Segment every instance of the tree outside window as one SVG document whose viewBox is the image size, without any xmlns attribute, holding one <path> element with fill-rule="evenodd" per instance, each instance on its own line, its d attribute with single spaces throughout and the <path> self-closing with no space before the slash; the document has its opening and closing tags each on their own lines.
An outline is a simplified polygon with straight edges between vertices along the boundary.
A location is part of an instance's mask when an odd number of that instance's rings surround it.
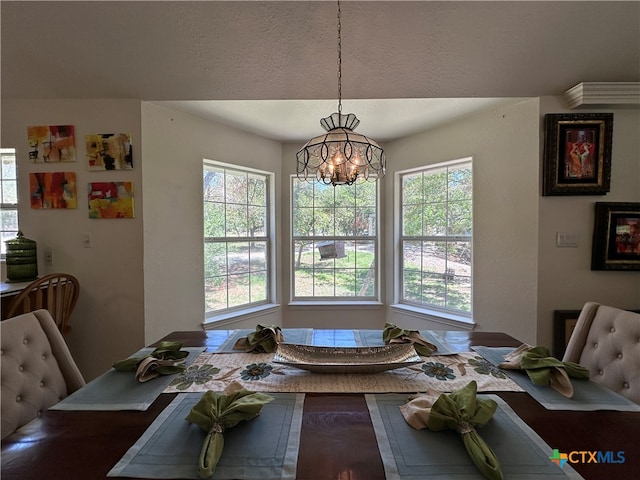
<svg viewBox="0 0 640 480">
<path fill-rule="evenodd" d="M 263 304 L 271 301 L 270 253 L 272 240 L 270 236 L 270 206 L 269 202 L 270 174 L 205 160 L 203 170 L 205 305 L 206 314 L 215 314 Z"/>
<path fill-rule="evenodd" d="M 368 300 L 379 300 L 377 210 L 378 189 L 376 183 L 357 183 L 353 185 L 335 187 L 318 183 L 308 183 L 292 176 L 292 230 L 293 300 L 300 301 L 347 300 L 351 301 Z"/>
<path fill-rule="evenodd" d="M 471 316 L 472 310 L 472 166 L 470 158 L 400 174 L 401 202 L 400 210 L 401 220 L 400 248 L 401 256 L 398 263 L 401 267 L 400 278 L 400 302 L 412 305 Z"/>
</svg>

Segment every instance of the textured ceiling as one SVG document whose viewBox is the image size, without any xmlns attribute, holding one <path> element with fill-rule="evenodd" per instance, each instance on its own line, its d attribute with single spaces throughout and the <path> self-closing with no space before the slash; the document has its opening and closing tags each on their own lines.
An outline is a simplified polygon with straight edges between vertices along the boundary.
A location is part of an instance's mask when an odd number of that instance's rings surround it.
<svg viewBox="0 0 640 480">
<path fill-rule="evenodd" d="M 317 134 L 319 118 L 337 110 L 336 2 L 319 1 L 134 2 L 15 2 L 1 1 L 1 98 L 136 98 L 149 101 L 228 101 L 186 106 L 208 116 L 269 134 L 269 126 L 284 118 L 290 119 L 281 138 L 306 138 L 307 120 Z M 430 104 L 423 99 L 538 97 L 544 95 L 559 95 L 581 81 L 640 81 L 640 2 L 518 1 L 514 2 L 350 1 L 342 2 L 343 111 L 356 113 L 361 120 L 361 132 L 393 130 L 391 137 L 427 119 L 432 109 L 441 115 L 448 110 L 442 101 Z M 488 100 L 477 104 L 459 101 L 450 105 L 450 114 L 486 107 Z M 374 100 L 368 108 L 350 99 Z M 245 100 L 285 100 L 289 102 L 249 102 Z M 405 99 L 404 103 L 389 103 L 390 99 Z"/>
</svg>

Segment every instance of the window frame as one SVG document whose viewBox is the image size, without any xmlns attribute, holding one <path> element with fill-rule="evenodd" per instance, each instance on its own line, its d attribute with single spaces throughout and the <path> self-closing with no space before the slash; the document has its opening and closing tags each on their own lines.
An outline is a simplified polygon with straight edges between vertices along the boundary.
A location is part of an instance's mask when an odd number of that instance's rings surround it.
<svg viewBox="0 0 640 480">
<path fill-rule="evenodd" d="M 459 159 L 432 164 L 395 172 L 396 194 L 394 200 L 394 229 L 397 248 L 394 254 L 395 259 L 394 292 L 394 308 L 420 315 L 425 315 L 431 319 L 450 325 L 473 325 L 473 319 L 473 227 L 470 235 L 446 235 L 442 236 L 430 235 L 403 235 L 403 180 L 405 176 L 435 171 L 468 164 L 471 168 L 472 186 L 471 208 L 472 212 L 471 222 L 473 226 L 474 201 L 473 196 L 473 157 L 465 157 Z M 405 241 L 435 241 L 458 241 L 463 240 L 469 242 L 471 251 L 470 280 L 470 311 L 468 312 L 427 303 L 411 302 L 404 297 L 404 269 L 403 246 Z M 449 198 L 446 199 L 447 213 L 449 212 Z"/>
<path fill-rule="evenodd" d="M 15 230 L 4 229 L 4 225 L 0 223 L 0 240 L 2 241 L 0 253 L 0 261 L 6 261 L 6 246 L 5 241 L 16 237 L 19 230 L 19 199 L 18 170 L 16 150 L 15 148 L 8 148 L 2 147 L 0 150 L 0 159 L 6 155 L 13 154 L 13 162 L 15 166 L 15 178 L 10 178 L 8 179 L 4 177 L 4 168 L 0 168 L 0 209 L 3 215 L 6 212 L 15 212 L 16 218 L 17 229 Z M 5 203 L 5 184 L 8 182 L 13 182 L 16 194 L 16 203 Z M 8 234 L 14 234 L 11 236 Z"/>
<path fill-rule="evenodd" d="M 203 287 L 206 288 L 206 257 L 204 250 L 208 243 L 245 243 L 255 241 L 265 243 L 265 299 L 233 306 L 222 309 L 210 310 L 207 307 L 206 292 L 204 300 L 205 323 L 216 323 L 246 315 L 250 316 L 261 311 L 277 308 L 275 301 L 276 295 L 275 284 L 276 247 L 275 228 L 275 198 L 274 194 L 275 182 L 275 173 L 240 165 L 221 162 L 209 159 L 203 159 L 203 181 L 205 171 L 209 168 L 221 169 L 225 171 L 225 178 L 227 171 L 247 175 L 256 175 L 263 178 L 265 185 L 265 220 L 264 235 L 252 237 L 248 235 L 237 237 L 230 236 L 212 237 L 205 235 L 204 211 L 206 202 L 204 188 L 202 193 L 203 209 L 203 274 Z M 223 204 L 227 204 L 226 198 Z"/>
<path fill-rule="evenodd" d="M 335 235 L 331 236 L 305 235 L 294 235 L 295 222 L 294 213 L 295 186 L 296 182 L 311 185 L 315 188 L 316 183 L 298 179 L 293 173 L 290 177 L 289 185 L 290 189 L 289 213 L 290 227 L 289 231 L 290 251 L 290 305 L 295 306 L 313 305 L 318 306 L 344 305 L 369 306 L 380 306 L 382 288 L 380 275 L 381 269 L 380 204 L 380 187 L 379 182 L 375 182 L 375 235 Z M 375 256 L 374 267 L 374 275 L 375 282 L 372 295 L 358 296 L 296 295 L 296 260 L 297 252 L 295 246 L 297 241 L 309 241 L 315 243 L 314 251 L 318 243 L 330 241 L 343 241 L 347 242 L 354 241 L 370 241 L 373 245 L 373 252 Z M 357 183 L 350 186 L 326 186 L 335 189 L 357 187 Z"/>
</svg>

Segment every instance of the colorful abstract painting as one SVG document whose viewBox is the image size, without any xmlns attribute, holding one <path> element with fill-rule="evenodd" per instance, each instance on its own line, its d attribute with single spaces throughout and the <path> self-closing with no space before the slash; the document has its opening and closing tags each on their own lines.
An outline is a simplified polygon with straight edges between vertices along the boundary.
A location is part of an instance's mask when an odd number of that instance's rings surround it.
<svg viewBox="0 0 640 480">
<path fill-rule="evenodd" d="M 131 138 L 131 134 L 119 133 L 108 133 L 106 134 L 90 134 L 85 136 L 87 155 L 88 169 L 92 171 L 111 170 L 128 170 L 133 169 L 133 159 Z"/>
<path fill-rule="evenodd" d="M 29 173 L 30 189 L 30 201 L 32 209 L 70 209 L 77 208 L 76 177 L 75 172 L 48 172 L 44 173 Z"/>
<path fill-rule="evenodd" d="M 30 160 L 35 163 L 46 163 L 69 162 L 76 161 L 75 132 L 74 126 L 68 125 L 64 126 L 31 126 L 27 128 L 29 149 L 28 155 Z"/>
<path fill-rule="evenodd" d="M 89 196 L 89 218 L 134 218 L 133 182 L 94 182 L 88 184 Z"/>
</svg>

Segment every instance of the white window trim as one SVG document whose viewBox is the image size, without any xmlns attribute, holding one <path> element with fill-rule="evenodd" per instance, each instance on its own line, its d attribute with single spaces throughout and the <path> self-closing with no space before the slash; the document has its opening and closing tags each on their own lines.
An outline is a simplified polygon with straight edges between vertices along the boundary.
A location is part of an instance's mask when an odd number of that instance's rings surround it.
<svg viewBox="0 0 640 480">
<path fill-rule="evenodd" d="M 463 314 L 437 310 L 430 306 L 420 307 L 412 304 L 402 303 L 401 298 L 401 271 L 402 263 L 400 247 L 401 233 L 401 184 L 402 176 L 427 169 L 433 169 L 465 163 L 474 161 L 471 156 L 455 160 L 436 163 L 404 170 L 395 172 L 393 185 L 394 189 L 393 202 L 393 238 L 395 246 L 393 256 L 393 302 L 390 306 L 390 310 L 417 318 L 426 321 L 440 323 L 447 327 L 454 327 L 472 331 L 476 324 L 473 318 L 473 313 L 467 315 Z M 472 301 L 473 299 L 473 280 L 472 282 Z"/>
<path fill-rule="evenodd" d="M 289 274 L 290 276 L 289 301 L 288 305 L 294 308 L 298 308 L 313 307 L 317 309 L 338 309 L 351 306 L 355 308 L 379 308 L 385 306 L 381 300 L 382 296 L 382 281 L 381 277 L 382 259 L 382 243 L 380 203 L 380 184 L 376 181 L 376 235 L 374 245 L 376 260 L 376 280 L 375 299 L 368 298 L 360 300 L 349 297 L 337 297 L 333 298 L 321 297 L 312 298 L 302 297 L 294 297 L 295 288 L 295 260 L 293 227 L 293 194 L 294 196 L 293 181 L 298 177 L 292 173 L 289 180 L 289 219 L 290 227 L 288 232 L 291 255 L 289 260 L 290 264 Z"/>
<path fill-rule="evenodd" d="M 203 167 L 207 165 L 256 173 L 267 177 L 268 219 L 268 227 L 267 232 L 269 257 L 267 261 L 267 269 L 269 277 L 268 299 L 263 303 L 227 309 L 219 313 L 205 311 L 205 316 L 202 326 L 206 329 L 216 328 L 271 313 L 281 307 L 277 302 L 277 268 L 278 260 L 277 256 L 276 215 L 276 196 L 275 189 L 276 185 L 274 173 L 245 166 L 207 159 L 203 159 Z M 203 280 L 203 293 L 204 291 L 204 278 Z M 204 224 L 202 229 L 204 234 Z"/>
</svg>

